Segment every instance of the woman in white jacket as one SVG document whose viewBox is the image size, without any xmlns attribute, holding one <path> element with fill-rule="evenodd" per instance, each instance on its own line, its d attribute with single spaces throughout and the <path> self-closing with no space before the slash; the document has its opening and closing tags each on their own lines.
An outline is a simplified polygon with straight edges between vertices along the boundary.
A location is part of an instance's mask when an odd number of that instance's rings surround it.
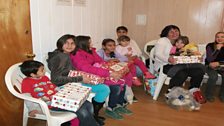
<svg viewBox="0 0 224 126">
<path fill-rule="evenodd" d="M 161 65 L 164 65 L 163 69 L 163 73 L 167 74 L 170 69 L 174 66 L 176 61 L 175 60 L 171 55 L 170 57 L 170 52 L 174 42 L 180 35 L 180 30 L 177 26 L 173 25 L 167 25 L 162 31 L 160 35 L 161 38 L 158 41 L 155 46 L 155 57 L 156 61 L 155 64 L 155 68 L 158 72 L 160 64 Z M 182 86 L 182 85 L 188 77 L 188 76 L 191 77 L 189 90 L 191 91 L 194 96 L 195 100 L 199 102 L 200 103 L 205 103 L 205 101 L 200 91 L 200 85 L 203 78 L 204 72 L 201 68 L 188 68 L 181 70 L 177 71 L 175 75 L 171 78 L 169 86 L 169 90 L 170 89 L 176 86 Z"/>
</svg>

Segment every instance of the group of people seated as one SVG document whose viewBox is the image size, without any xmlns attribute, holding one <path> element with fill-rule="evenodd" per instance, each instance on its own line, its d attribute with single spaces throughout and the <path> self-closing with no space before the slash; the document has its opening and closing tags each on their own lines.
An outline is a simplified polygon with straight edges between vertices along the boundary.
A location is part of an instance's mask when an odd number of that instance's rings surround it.
<svg viewBox="0 0 224 126">
<path fill-rule="evenodd" d="M 107 98 L 109 98 L 105 113 L 108 116 L 119 121 L 123 119 L 123 114 L 132 116 L 133 112 L 127 108 L 128 104 L 128 100 L 125 97 L 126 92 L 132 92 L 132 85 L 141 85 L 141 82 L 137 76 L 141 73 L 145 79 L 153 79 L 156 77 L 149 72 L 145 65 L 139 58 L 141 52 L 135 42 L 127 36 L 128 30 L 125 26 L 121 26 L 117 28 L 118 44 L 112 39 L 108 38 L 103 40 L 101 49 L 97 50 L 93 47 L 93 43 L 90 36 L 76 36 L 68 34 L 62 36 L 58 39 L 56 44 L 57 48 L 53 52 L 49 52 L 47 61 L 51 76 L 51 81 L 45 74 L 44 66 L 40 61 L 29 60 L 20 65 L 22 73 L 28 77 L 23 80 L 21 87 L 23 92 L 33 97 L 42 99 L 46 102 L 51 110 L 58 111 L 67 111 L 51 106 L 51 100 L 53 95 L 57 92 L 57 88 L 71 82 L 80 82 L 84 86 L 91 87 L 91 91 L 96 95 L 92 98 L 92 102 L 86 101 L 84 103 L 76 112 L 78 120 L 80 126 L 101 126 L 105 124 L 105 118 L 99 115 L 99 112 L 103 106 Z M 207 45 L 206 64 L 205 68 L 202 64 L 181 65 L 176 63 L 175 59 L 172 57 L 172 53 L 179 53 L 184 46 L 189 43 L 188 38 L 180 35 L 180 29 L 174 25 L 169 25 L 164 28 L 161 33 L 161 37 L 155 45 L 155 54 L 156 60 L 155 67 L 157 71 L 160 64 L 164 65 L 164 73 L 171 77 L 169 88 L 170 89 L 176 86 L 181 86 L 188 77 L 191 77 L 189 90 L 195 95 L 200 97 L 195 97 L 198 102 L 204 103 L 205 101 L 200 92 L 200 87 L 203 76 L 207 71 L 209 78 L 205 94 L 207 101 L 214 101 L 214 91 L 215 83 L 219 72 L 224 77 L 222 69 L 219 69 L 224 58 L 223 48 L 224 36 L 224 32 L 218 32 L 214 42 Z M 91 84 L 91 78 L 86 75 L 71 77 L 67 76 L 71 70 L 77 70 L 96 75 L 105 78 L 104 82 L 95 85 Z M 112 71 L 103 67 L 105 64 L 110 63 L 115 64 L 120 62 L 125 62 L 127 63 L 122 72 L 118 71 Z M 224 103 L 224 84 L 221 85 L 220 98 Z M 30 112 L 30 116 L 35 116 L 35 114 L 40 113 L 40 111 L 34 109 Z M 68 124 L 73 126 L 77 125 L 77 119 L 73 119 Z"/>
<path fill-rule="evenodd" d="M 22 92 L 33 97 L 42 99 L 46 102 L 51 110 L 58 111 L 67 111 L 51 106 L 51 100 L 53 95 L 57 92 L 57 88 L 71 82 L 80 82 L 84 86 L 91 87 L 91 91 L 96 95 L 92 98 L 92 102 L 87 101 L 75 112 L 78 118 L 80 126 L 100 126 L 106 124 L 104 123 L 105 117 L 99 116 L 99 112 L 103 106 L 108 96 L 109 99 L 105 112 L 105 114 L 113 119 L 122 120 L 123 118 L 122 114 L 131 115 L 133 112 L 127 108 L 128 102 L 125 96 L 126 90 L 133 93 L 131 88 L 132 84 L 141 85 L 140 81 L 136 75 L 136 71 L 140 69 L 143 76 L 147 79 L 155 78 L 155 76 L 150 73 L 142 61 L 137 57 L 141 54 L 136 49 L 136 43 L 132 44 L 130 43 L 131 39 L 127 35 L 128 30 L 123 26 L 117 27 L 118 42 L 120 46 L 116 46 L 116 42 L 112 39 L 104 39 L 102 43 L 102 49 L 97 51 L 93 46 L 93 43 L 90 36 L 84 36 L 82 35 L 76 36 L 69 34 L 65 34 L 58 39 L 56 44 L 57 48 L 53 52 L 49 52 L 47 61 L 51 76 L 51 81 L 45 74 L 44 66 L 41 62 L 32 60 L 25 61 L 20 67 L 22 72 L 27 78 L 24 79 L 21 86 Z M 85 74 L 81 76 L 70 77 L 68 75 L 71 70 L 76 70 L 99 76 L 105 79 L 103 83 L 91 84 L 91 78 Z M 126 64 L 121 71 L 115 71 L 102 67 L 106 64 L 115 64 L 120 62 L 125 62 Z M 30 111 L 30 115 L 33 116 L 41 111 L 35 110 Z M 75 119 L 70 121 L 70 125 L 77 125 L 77 119 Z"/>
<path fill-rule="evenodd" d="M 207 101 L 214 102 L 215 98 L 214 95 L 216 82 L 218 78 L 219 73 L 224 80 L 224 71 L 223 67 L 224 57 L 224 32 L 217 32 L 215 36 L 215 41 L 207 44 L 206 49 L 205 60 L 205 64 L 197 63 L 182 64 L 178 64 L 176 58 L 175 60 L 174 55 L 180 55 L 184 50 L 185 46 L 189 45 L 188 37 L 182 36 L 180 30 L 177 26 L 173 25 L 168 25 L 161 31 L 160 37 L 161 37 L 155 45 L 155 70 L 159 72 L 159 66 L 163 64 L 163 73 L 167 74 L 171 78 L 169 83 L 168 92 L 174 87 L 182 86 L 185 81 L 188 77 L 191 77 L 190 82 L 189 90 L 193 95 L 196 101 L 200 103 L 204 103 Z M 201 84 L 206 72 L 208 76 L 208 80 L 205 89 L 204 95 L 203 96 L 200 90 Z M 219 98 L 221 102 L 224 102 L 224 82 L 222 80 L 221 88 L 219 94 Z M 199 55 L 199 52 L 190 52 L 190 50 L 185 51 L 185 55 Z"/>
</svg>

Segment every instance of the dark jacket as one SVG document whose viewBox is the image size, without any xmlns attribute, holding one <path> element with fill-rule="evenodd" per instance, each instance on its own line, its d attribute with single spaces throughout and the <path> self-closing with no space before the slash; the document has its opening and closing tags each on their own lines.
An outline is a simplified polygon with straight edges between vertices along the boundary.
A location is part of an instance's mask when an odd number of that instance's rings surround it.
<svg viewBox="0 0 224 126">
<path fill-rule="evenodd" d="M 224 63 L 224 47 L 223 47 L 219 50 L 215 49 L 215 42 L 211 43 L 209 43 L 206 47 L 206 55 L 205 64 L 207 65 L 211 62 L 219 62 L 222 66 Z"/>
<path fill-rule="evenodd" d="M 74 70 L 74 67 L 72 65 L 69 54 L 66 54 L 62 52 L 56 50 L 52 52 L 50 52 L 48 53 L 48 57 L 47 61 L 48 63 L 48 68 L 50 69 L 51 73 L 51 81 L 58 86 L 64 85 L 65 84 L 69 82 L 79 82 L 83 80 L 82 76 L 74 77 L 68 77 L 68 74 L 70 70 Z"/>
</svg>

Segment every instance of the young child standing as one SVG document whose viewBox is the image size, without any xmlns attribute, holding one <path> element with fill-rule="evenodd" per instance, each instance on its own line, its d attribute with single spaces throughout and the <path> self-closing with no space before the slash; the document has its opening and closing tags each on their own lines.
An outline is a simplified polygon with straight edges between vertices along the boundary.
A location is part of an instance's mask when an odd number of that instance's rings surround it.
<svg viewBox="0 0 224 126">
<path fill-rule="evenodd" d="M 32 97 L 40 99 L 44 101 L 45 101 L 49 108 L 49 109 L 59 111 L 67 111 L 62 109 L 52 107 L 51 104 L 51 100 L 53 95 L 57 92 L 56 88 L 57 86 L 53 84 L 45 74 L 44 66 L 41 62 L 30 60 L 27 61 L 23 62 L 22 66 L 21 64 L 20 66 L 21 72 L 27 77 L 23 79 L 21 87 L 22 93 L 27 93 L 27 95 L 31 95 Z M 80 126 L 87 126 L 91 125 L 98 126 L 95 119 L 94 120 L 92 109 L 92 105 L 90 102 L 86 101 L 84 103 L 76 113 L 78 118 L 80 122 Z M 42 113 L 34 110 L 31 113 L 35 115 L 35 113 Z"/>
<path fill-rule="evenodd" d="M 132 63 L 140 68 L 142 72 L 143 72 L 146 79 L 150 79 L 155 78 L 155 76 L 149 72 L 147 68 L 143 62 L 137 57 L 137 51 L 133 48 L 130 46 L 130 38 L 128 36 L 124 35 L 123 35 L 119 37 L 118 40 L 119 45 L 117 45 L 116 50 L 118 53 L 122 55 L 127 57 L 128 58 L 130 63 Z M 136 75 L 136 69 L 134 68 L 135 69 L 131 69 L 131 71 L 132 75 Z"/>
</svg>

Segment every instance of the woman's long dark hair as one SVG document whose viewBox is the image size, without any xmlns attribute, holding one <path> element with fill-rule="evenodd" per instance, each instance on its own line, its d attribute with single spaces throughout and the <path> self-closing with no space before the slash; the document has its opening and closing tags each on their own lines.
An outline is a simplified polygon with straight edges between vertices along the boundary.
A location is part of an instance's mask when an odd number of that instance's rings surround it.
<svg viewBox="0 0 224 126">
<path fill-rule="evenodd" d="M 57 44 L 57 48 L 56 51 L 64 52 L 63 47 L 63 46 L 66 42 L 68 39 L 73 39 L 74 43 L 76 40 L 75 41 L 75 36 L 70 34 L 66 34 L 62 36 L 57 40 L 56 46 Z M 74 49 L 77 50 L 77 48 Z M 77 43 L 75 43 L 75 44 L 76 44 Z"/>
<path fill-rule="evenodd" d="M 77 36 L 76 39 L 75 43 L 76 43 L 78 49 L 81 49 L 87 52 L 92 54 L 92 50 L 90 50 L 90 45 L 89 40 L 92 38 L 89 36 Z M 77 52 L 72 53 L 74 54 Z"/>
</svg>

